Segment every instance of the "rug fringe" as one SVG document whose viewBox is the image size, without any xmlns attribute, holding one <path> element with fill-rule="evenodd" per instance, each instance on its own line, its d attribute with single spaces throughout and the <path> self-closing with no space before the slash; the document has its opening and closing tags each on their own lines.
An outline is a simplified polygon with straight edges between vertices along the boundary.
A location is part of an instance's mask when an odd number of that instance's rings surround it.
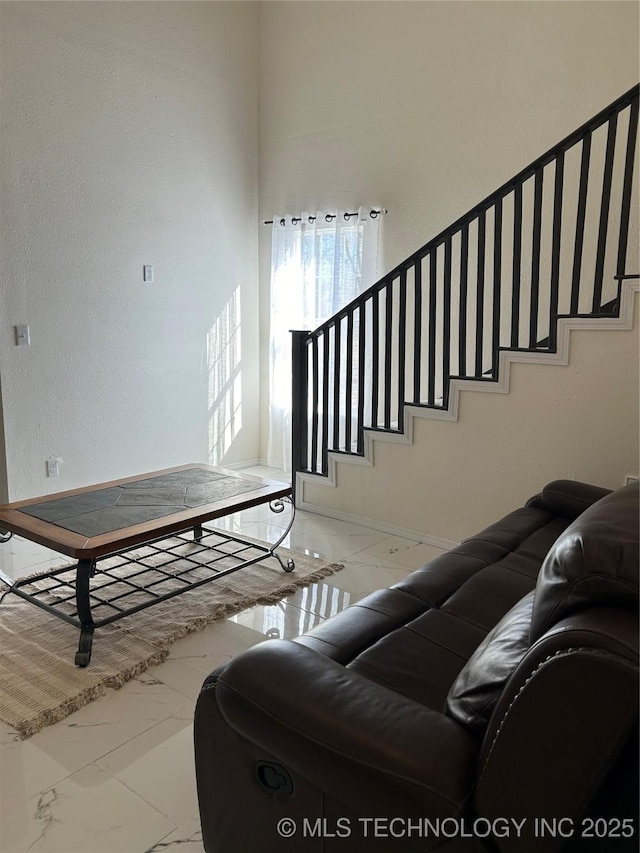
<svg viewBox="0 0 640 853">
<path fill-rule="evenodd" d="M 165 661 L 169 655 L 169 647 L 159 649 L 156 653 L 137 663 L 111 676 L 106 676 L 104 680 L 105 685 L 114 689 L 119 689 L 126 683 L 145 671 L 151 666 L 159 664 Z"/>
<path fill-rule="evenodd" d="M 60 721 L 106 693 L 106 684 L 97 684 L 84 690 L 79 694 L 64 701 L 56 707 L 43 711 L 34 718 L 17 721 L 13 723 L 22 739 L 26 739 L 46 727 Z"/>
<path fill-rule="evenodd" d="M 44 709 L 30 717 L 17 720 L 8 712 L 4 720 L 16 729 L 19 737 L 28 738 L 45 727 L 58 722 L 106 693 L 107 688 L 117 689 L 144 672 L 150 667 L 163 662 L 169 657 L 171 646 L 179 639 L 201 630 L 213 622 L 241 612 L 257 605 L 273 605 L 304 587 L 319 581 L 343 568 L 343 564 L 325 562 L 316 569 L 300 575 L 293 574 L 280 578 L 282 582 L 275 591 L 268 593 L 257 593 L 243 595 L 234 590 L 232 602 L 211 602 L 211 609 L 172 629 L 166 624 L 167 633 L 160 637 L 145 638 L 134 620 L 129 627 L 126 619 L 116 627 L 134 643 L 147 645 L 146 655 L 116 672 L 111 671 L 100 674 L 101 682 L 79 689 L 77 693 L 63 700 L 56 706 Z M 33 577 L 47 576 L 48 571 L 35 573 Z M 298 554 L 311 562 L 315 559 L 307 555 Z M 292 551 L 292 557 L 296 557 L 296 552 Z"/>
</svg>

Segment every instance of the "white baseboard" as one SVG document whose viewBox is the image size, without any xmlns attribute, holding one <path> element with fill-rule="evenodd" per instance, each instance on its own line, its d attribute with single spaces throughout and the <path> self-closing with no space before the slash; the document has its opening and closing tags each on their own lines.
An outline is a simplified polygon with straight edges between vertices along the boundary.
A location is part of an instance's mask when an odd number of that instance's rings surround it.
<svg viewBox="0 0 640 853">
<path fill-rule="evenodd" d="M 396 526 L 330 508 L 321 507 L 296 499 L 296 507 L 300 510 L 346 522 L 360 525 L 400 537 L 413 539 L 446 551 L 450 550 L 460 544 L 458 542 L 434 536 L 430 534 Z"/>
<path fill-rule="evenodd" d="M 264 460 L 256 459 L 241 461 L 242 462 L 230 463 L 221 465 L 221 466 L 231 470 L 241 470 L 249 467 L 260 466 L 266 466 L 266 462 Z"/>
</svg>

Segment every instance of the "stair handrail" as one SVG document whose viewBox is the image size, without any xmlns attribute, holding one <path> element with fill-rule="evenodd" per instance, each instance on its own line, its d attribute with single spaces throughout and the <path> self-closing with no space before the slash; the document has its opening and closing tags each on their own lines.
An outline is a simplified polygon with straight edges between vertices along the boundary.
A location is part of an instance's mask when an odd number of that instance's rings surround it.
<svg viewBox="0 0 640 853">
<path fill-rule="evenodd" d="M 460 301 L 464 290 L 464 312 L 459 308 L 459 364 L 463 364 L 466 378 L 496 380 L 500 339 L 500 304 L 505 273 L 501 270 L 503 201 L 514 193 L 513 272 L 513 304 L 511 310 L 511 349 L 519 349 L 521 313 L 520 304 L 523 271 L 521 264 L 523 187 L 533 177 L 535 181 L 534 220 L 532 230 L 532 272 L 529 313 L 529 345 L 524 350 L 544 348 L 555 351 L 558 310 L 558 276 L 560 259 L 565 153 L 582 141 L 571 293 L 571 316 L 579 316 L 579 303 L 587 190 L 591 166 L 591 143 L 594 132 L 608 123 L 596 257 L 591 316 L 610 316 L 618 301 L 603 305 L 602 283 L 618 119 L 618 114 L 630 107 L 615 275 L 619 299 L 621 280 L 631 276 L 625 271 L 638 118 L 639 85 L 634 86 L 535 159 L 313 330 L 293 332 L 293 480 L 298 470 L 327 475 L 327 451 L 363 454 L 363 429 L 403 430 L 403 409 L 406 404 L 446 409 L 450 384 L 451 326 L 451 270 L 453 241 L 460 234 L 465 273 L 460 266 Z M 414 269 L 416 293 L 415 297 L 414 360 L 422 356 L 422 261 L 429 257 L 428 284 L 428 341 L 429 387 L 425 402 L 420 397 L 420 365 L 414 363 L 414 401 L 406 399 L 405 340 L 398 331 L 399 382 L 397 427 L 391 429 L 391 323 L 394 283 L 398 281 L 399 309 L 398 329 L 407 330 L 407 274 Z M 538 337 L 541 227 L 544 168 L 554 163 L 553 227 L 548 338 L 543 341 Z M 357 447 L 353 451 L 351 414 L 344 428 L 344 449 L 337 448 L 339 432 L 340 385 L 338 361 L 343 357 L 340 329 L 346 318 L 347 384 L 351 384 L 354 365 L 359 374 L 356 407 Z M 478 222 L 475 310 L 477 322 L 474 373 L 467 376 L 466 344 L 470 225 Z M 371 425 L 364 424 L 364 321 L 368 304 L 373 318 L 372 344 L 376 371 L 370 404 L 375 416 Z M 444 328 L 436 330 L 436 267 L 438 252 L 444 252 Z M 483 370 L 483 347 L 488 348 L 489 336 L 484 330 L 484 301 L 486 292 L 492 305 L 490 317 L 487 311 L 492 358 L 490 371 Z M 493 239 L 493 270 L 487 275 L 485 251 L 489 239 Z M 379 383 L 386 394 L 382 427 L 379 425 Z M 382 291 L 386 297 L 384 312 L 386 327 L 382 333 L 378 326 Z M 485 233 L 486 215 L 494 211 L 494 234 Z M 436 342 L 438 334 L 445 339 L 441 343 L 443 364 L 437 367 Z M 355 313 L 358 317 L 358 361 L 354 362 Z M 435 399 L 435 374 L 439 370 L 443 397 Z M 328 410 L 333 405 L 333 443 L 329 439 Z M 380 384 L 380 346 L 385 352 L 384 376 Z M 329 368 L 329 345 L 334 346 L 333 366 Z M 517 242 L 515 227 L 517 221 L 520 229 Z M 516 294 L 516 248 L 518 271 Z M 318 451 L 323 462 L 317 467 Z M 327 388 L 333 380 L 332 396 Z M 321 398 L 320 377 L 324 380 Z"/>
<path fill-rule="evenodd" d="M 318 334 L 329 327 L 333 322 L 344 317 L 372 293 L 383 288 L 389 280 L 395 278 L 440 245 L 450 236 L 456 233 L 466 224 L 470 222 L 483 210 L 488 210 L 497 200 L 506 196 L 519 184 L 523 183 L 535 174 L 536 170 L 553 161 L 558 154 L 571 148 L 587 133 L 602 125 L 613 114 L 619 112 L 638 98 L 640 83 L 630 89 L 574 131 L 569 134 L 491 193 L 401 262 L 325 321 L 312 330 L 306 330 L 307 337 Z"/>
</svg>

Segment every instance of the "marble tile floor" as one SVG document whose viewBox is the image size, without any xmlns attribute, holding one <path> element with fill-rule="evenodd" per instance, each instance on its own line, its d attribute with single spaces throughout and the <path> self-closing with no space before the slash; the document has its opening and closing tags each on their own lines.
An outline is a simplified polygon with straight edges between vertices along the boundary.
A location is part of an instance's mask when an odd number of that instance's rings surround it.
<svg viewBox="0 0 640 853">
<path fill-rule="evenodd" d="M 392 536 L 374 529 L 299 511 L 293 526 L 282 545 L 345 564 L 345 569 L 270 606 L 256 606 L 175 642 L 166 661 L 32 737 L 22 741 L 11 727 L 0 722 L 0 853 L 43 851 L 52 853 L 153 853 L 180 849 L 180 853 L 203 853 L 193 763 L 192 727 L 195 704 L 201 684 L 210 671 L 239 652 L 265 639 L 297 636 L 369 592 L 396 581 L 441 552 L 437 548 L 408 538 Z M 63 563 L 64 557 L 14 536 L 8 543 L 0 544 L 0 574 L 11 579 Z M 263 505 L 228 518 L 227 527 L 264 540 L 277 541 L 288 521 Z M 277 477 L 277 472 L 255 467 L 250 472 Z"/>
</svg>

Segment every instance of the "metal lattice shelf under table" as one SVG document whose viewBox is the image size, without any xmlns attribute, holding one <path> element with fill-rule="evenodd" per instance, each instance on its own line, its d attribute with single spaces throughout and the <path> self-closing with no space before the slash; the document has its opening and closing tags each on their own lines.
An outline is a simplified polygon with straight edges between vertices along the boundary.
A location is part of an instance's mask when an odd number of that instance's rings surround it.
<svg viewBox="0 0 640 853">
<path fill-rule="evenodd" d="M 26 578 L 11 583 L 5 595 L 11 592 L 81 629 L 75 664 L 84 667 L 90 662 L 94 630 L 268 558 L 276 558 L 285 572 L 294 570 L 293 560 L 283 560 L 276 551 L 292 527 L 295 511 L 289 485 L 198 464 L 67 493 L 0 507 L 0 521 L 13 531 L 78 558 L 77 566 L 64 566 L 37 577 Z M 221 530 L 204 527 L 204 521 L 225 516 L 267 502 L 274 513 L 284 512 L 286 502 L 292 506 L 289 521 L 278 541 L 271 545 L 262 545 Z M 124 520 L 130 521 L 137 515 L 156 516 L 125 527 L 113 527 Z M 95 531 L 80 547 L 74 537 L 82 536 L 81 529 Z M 183 508 L 173 504 L 182 496 Z"/>
</svg>

